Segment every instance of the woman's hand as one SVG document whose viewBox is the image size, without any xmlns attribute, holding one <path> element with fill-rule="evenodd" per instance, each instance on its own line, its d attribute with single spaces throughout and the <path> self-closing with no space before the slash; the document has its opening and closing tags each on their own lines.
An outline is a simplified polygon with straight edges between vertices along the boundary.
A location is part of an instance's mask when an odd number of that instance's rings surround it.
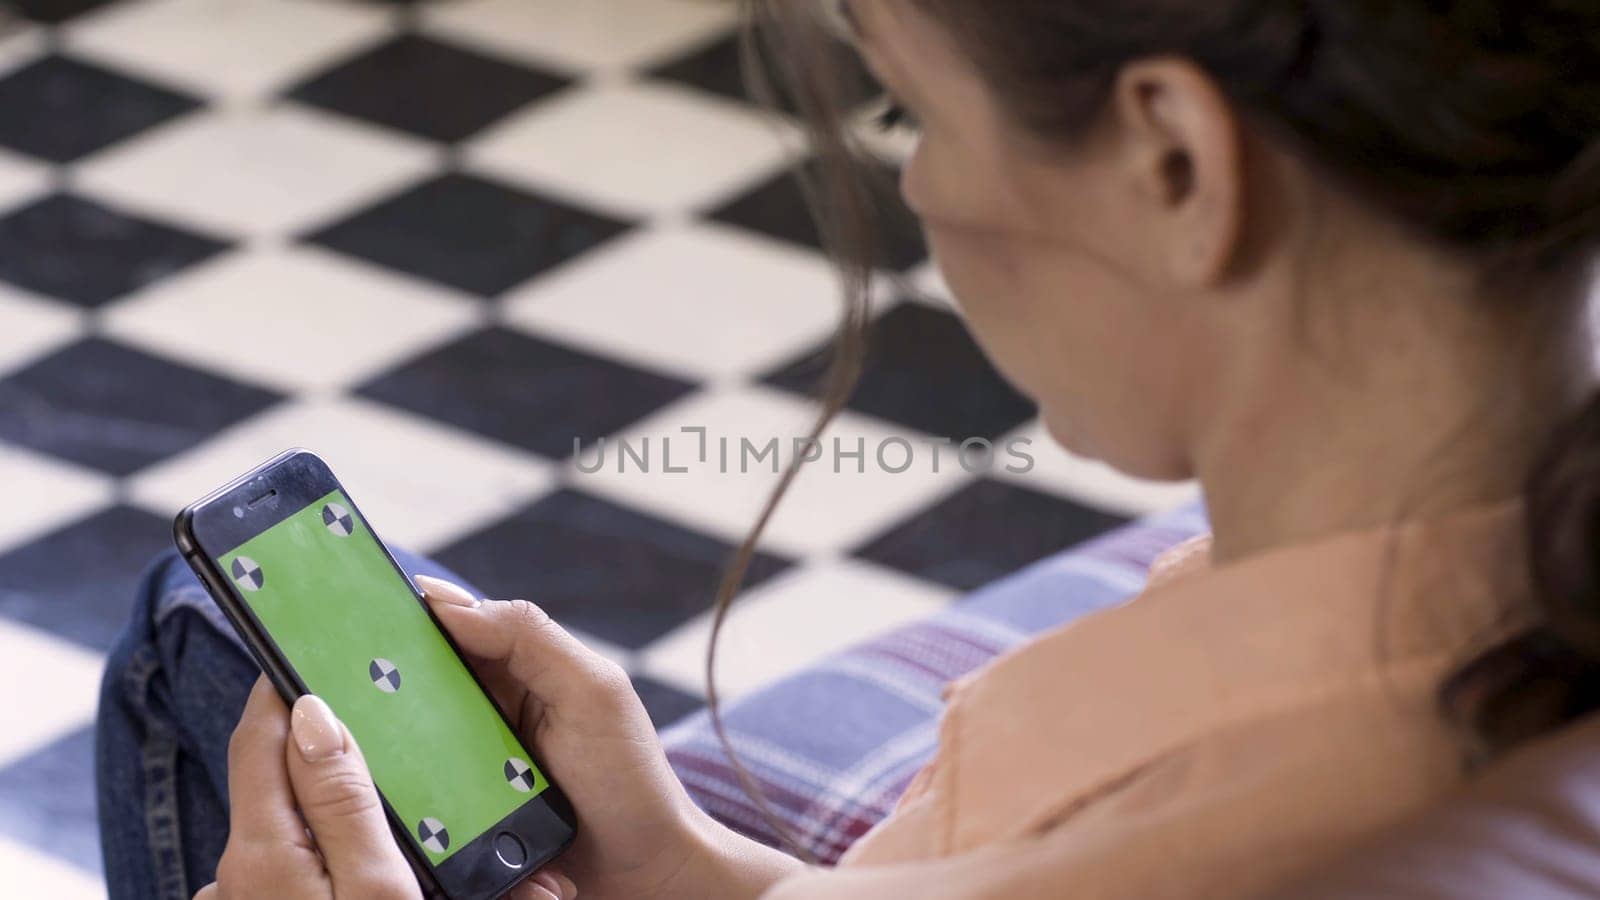
<svg viewBox="0 0 1600 900">
<path fill-rule="evenodd" d="M 432 607 L 520 735 L 571 800 L 579 816 L 578 839 L 559 861 L 520 884 L 510 896 L 516 900 L 575 900 L 580 886 L 585 900 L 754 897 L 800 864 L 794 860 L 739 836 L 712 821 L 692 803 L 669 766 L 653 726 L 622 668 L 590 651 L 533 605 L 522 601 L 480 602 L 455 584 L 419 576 L 418 581 Z M 319 698 L 301 697 L 291 715 L 265 678 L 256 684 L 229 748 L 231 831 L 215 883 L 202 889 L 195 900 L 250 900 L 267 897 L 300 900 L 393 900 L 421 898 L 413 874 L 395 842 L 370 775 L 354 739 Z"/>
<path fill-rule="evenodd" d="M 534 605 L 521 600 L 481 602 L 456 584 L 420 576 L 416 581 L 440 619 L 526 743 L 571 800 L 579 818 L 578 839 L 559 861 L 564 874 L 570 875 L 586 900 L 754 896 L 799 863 L 736 835 L 711 820 L 693 804 L 669 765 L 653 725 L 622 668 L 589 650 Z"/>
<path fill-rule="evenodd" d="M 297 900 L 421 900 L 413 872 L 396 844 L 358 745 L 321 699 L 309 696 L 298 699 L 291 714 L 265 677 L 256 683 L 229 746 L 230 828 L 228 844 L 218 866 L 216 882 L 199 890 L 195 900 L 245 900 L 249 898 L 293 898 Z M 510 895 L 518 900 L 570 900 L 577 895 L 570 881 L 555 872 L 545 872 L 522 884 Z"/>
</svg>

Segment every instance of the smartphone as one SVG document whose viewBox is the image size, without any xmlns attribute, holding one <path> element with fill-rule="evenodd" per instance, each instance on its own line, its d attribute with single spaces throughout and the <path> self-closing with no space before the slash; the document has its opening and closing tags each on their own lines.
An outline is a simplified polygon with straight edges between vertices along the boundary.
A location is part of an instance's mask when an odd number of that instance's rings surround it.
<svg viewBox="0 0 1600 900">
<path fill-rule="evenodd" d="M 427 892 L 456 900 L 498 897 L 560 853 L 576 836 L 573 809 L 514 732 L 395 559 L 326 464 L 312 452 L 291 449 L 181 511 L 173 529 L 180 551 L 240 634 L 287 704 L 310 692 L 325 700 L 351 731 L 366 758 L 399 843 Z"/>
</svg>

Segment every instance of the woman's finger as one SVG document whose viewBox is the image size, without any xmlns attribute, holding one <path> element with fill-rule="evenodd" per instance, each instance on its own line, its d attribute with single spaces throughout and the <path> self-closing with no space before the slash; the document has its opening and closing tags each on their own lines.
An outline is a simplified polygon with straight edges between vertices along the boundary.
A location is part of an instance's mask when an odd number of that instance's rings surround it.
<svg viewBox="0 0 1600 900">
<path fill-rule="evenodd" d="M 220 894 L 217 883 L 213 882 L 206 885 L 194 894 L 193 900 L 218 900 Z"/>
<path fill-rule="evenodd" d="M 412 896 L 418 892 L 414 877 L 390 830 L 387 817 L 364 760 L 352 736 L 322 699 L 308 695 L 298 698 L 291 716 L 292 747 L 285 749 L 287 773 L 299 807 L 323 857 L 337 898 L 356 898 Z"/>
<path fill-rule="evenodd" d="M 311 845 L 295 808 L 294 796 L 285 764 L 284 753 L 289 731 L 288 709 L 266 678 L 262 677 L 255 683 L 229 746 L 230 841 L 244 844 L 277 845 L 285 843 L 309 849 Z"/>
<path fill-rule="evenodd" d="M 563 900 L 559 895 L 553 894 L 549 889 L 530 878 L 516 886 L 507 895 L 508 900 Z"/>
<path fill-rule="evenodd" d="M 631 697 L 631 688 L 619 667 L 590 650 L 533 604 L 520 600 L 480 602 L 464 589 L 449 582 L 420 575 L 416 581 L 442 623 L 465 652 L 490 661 L 505 664 L 514 678 L 545 704 L 569 706 L 607 700 L 611 694 Z"/>
<path fill-rule="evenodd" d="M 573 882 L 554 867 L 548 866 L 518 885 L 508 896 L 513 900 L 576 900 L 577 890 Z"/>
</svg>

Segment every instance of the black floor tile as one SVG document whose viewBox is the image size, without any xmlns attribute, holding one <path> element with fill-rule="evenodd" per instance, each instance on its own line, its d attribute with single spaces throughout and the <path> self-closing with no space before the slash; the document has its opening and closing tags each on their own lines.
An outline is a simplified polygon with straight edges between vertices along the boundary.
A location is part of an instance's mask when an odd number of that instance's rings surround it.
<svg viewBox="0 0 1600 900">
<path fill-rule="evenodd" d="M 702 708 L 706 704 L 697 697 L 644 676 L 634 675 L 632 679 L 633 685 L 656 727 L 664 729 Z"/>
<path fill-rule="evenodd" d="M 742 36 L 734 32 L 694 49 L 682 57 L 663 64 L 650 72 L 651 76 L 698 88 L 728 98 L 764 104 L 767 99 L 759 96 L 746 81 L 741 46 Z M 830 46 L 829 64 L 832 77 L 838 79 L 839 101 L 846 107 L 855 107 L 881 94 L 882 89 L 851 48 L 837 43 Z M 778 76 L 771 65 L 766 70 L 767 88 L 772 91 L 778 108 L 790 114 L 798 114 L 799 107 L 793 91 Z"/>
<path fill-rule="evenodd" d="M 224 428 L 264 409 L 281 399 L 274 393 L 170 362 L 96 337 L 66 347 L 0 381 L 0 439 L 116 475 L 126 475 L 194 446 Z"/>
<path fill-rule="evenodd" d="M 825 249 L 821 234 L 807 204 L 800 179 L 795 171 L 784 171 L 776 175 L 710 213 L 712 219 L 816 250 Z M 929 254 L 921 229 L 914 216 L 901 200 L 898 191 L 898 173 L 886 167 L 881 167 L 868 176 L 876 201 L 878 221 L 875 255 L 877 267 L 903 272 L 926 260 Z"/>
<path fill-rule="evenodd" d="M 91 873 L 102 869 L 96 810 L 94 775 L 94 728 L 78 730 L 0 769 L 0 833 Z"/>
<path fill-rule="evenodd" d="M 23 622 L 97 650 L 107 650 L 126 622 L 134 600 L 135 589 L 144 567 L 159 553 L 172 547 L 172 521 L 140 510 L 115 506 L 8 552 L 0 560 L 0 616 Z"/>
<path fill-rule="evenodd" d="M 996 439 L 1034 417 L 1035 406 L 1006 383 L 971 338 L 962 322 L 950 312 L 915 303 L 902 303 L 873 323 L 863 374 L 848 408 L 957 442 L 972 438 Z M 825 345 L 764 378 L 767 383 L 799 393 L 813 394 L 826 367 L 830 345 Z"/>
<path fill-rule="evenodd" d="M 1046 556 L 1099 535 L 1126 522 L 1127 518 L 1083 506 L 1065 499 L 990 480 L 979 480 L 930 510 L 869 543 L 855 555 L 916 576 L 962 590 L 976 589 Z"/>
<path fill-rule="evenodd" d="M 59 24 L 87 12 L 109 4 L 115 0 L 14 0 L 9 5 L 9 9 L 22 19 L 36 23 L 50 25 Z"/>
<path fill-rule="evenodd" d="M 437 554 L 438 560 L 495 598 L 529 598 L 565 625 L 618 645 L 637 650 L 710 607 L 722 571 L 733 549 L 727 543 L 568 489 L 545 498 L 513 516 L 461 540 Z M 745 586 L 756 585 L 788 566 L 787 561 L 763 554 L 754 561 Z"/>
<path fill-rule="evenodd" d="M 481 331 L 405 364 L 358 389 L 362 395 L 559 460 L 573 456 L 575 438 L 585 445 L 626 427 L 693 391 L 694 385 L 505 329 L 494 328 Z"/>
<path fill-rule="evenodd" d="M 541 71 L 497 59 L 427 37 L 407 33 L 313 77 L 289 91 L 290 98 L 444 143 L 461 141 L 521 107 L 566 86 L 566 80 Z"/>
<path fill-rule="evenodd" d="M 52 54 L 0 79 L 0 145 L 52 162 L 68 163 L 200 106 L 199 100 L 70 58 Z"/>
<path fill-rule="evenodd" d="M 447 174 L 422 183 L 308 236 L 306 240 L 382 265 L 482 296 L 493 297 L 557 265 L 569 261 L 628 229 L 627 223 L 467 174 Z"/>
<path fill-rule="evenodd" d="M 97 307 L 214 256 L 230 246 L 221 240 L 130 215 L 72 195 L 58 192 L 0 219 L 0 279 L 32 291 L 68 300 L 85 307 Z"/>
</svg>

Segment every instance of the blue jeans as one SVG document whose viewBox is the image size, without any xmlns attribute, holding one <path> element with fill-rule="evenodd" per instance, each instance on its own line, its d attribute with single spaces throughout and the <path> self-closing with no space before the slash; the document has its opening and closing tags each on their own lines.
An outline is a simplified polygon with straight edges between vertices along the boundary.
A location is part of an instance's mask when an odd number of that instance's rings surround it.
<svg viewBox="0 0 1600 900">
<path fill-rule="evenodd" d="M 96 741 L 98 811 L 110 900 L 190 900 L 194 892 L 212 880 L 228 834 L 227 746 L 259 669 L 203 587 L 176 552 L 156 559 L 142 579 L 132 618 L 111 652 L 101 689 Z M 396 557 L 408 573 L 431 575 L 466 584 L 459 576 L 428 560 L 396 550 Z"/>
</svg>

